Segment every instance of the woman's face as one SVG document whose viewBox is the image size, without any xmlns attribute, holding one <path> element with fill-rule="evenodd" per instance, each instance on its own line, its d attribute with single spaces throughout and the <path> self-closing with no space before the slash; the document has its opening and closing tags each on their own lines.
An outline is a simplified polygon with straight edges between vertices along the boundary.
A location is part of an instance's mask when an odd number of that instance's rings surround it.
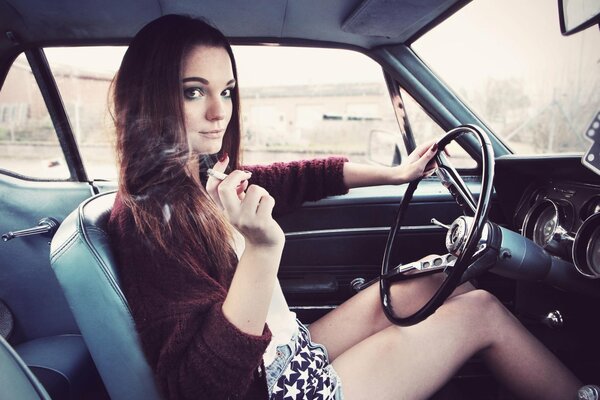
<svg viewBox="0 0 600 400">
<path fill-rule="evenodd" d="M 230 59 L 226 49 L 217 47 L 195 46 L 186 54 L 183 60 L 182 81 L 183 106 L 185 122 L 185 127 L 191 151 L 200 154 L 215 154 L 221 149 L 223 137 L 231 117 L 233 107 L 231 94 L 236 83 L 234 77 Z"/>
</svg>

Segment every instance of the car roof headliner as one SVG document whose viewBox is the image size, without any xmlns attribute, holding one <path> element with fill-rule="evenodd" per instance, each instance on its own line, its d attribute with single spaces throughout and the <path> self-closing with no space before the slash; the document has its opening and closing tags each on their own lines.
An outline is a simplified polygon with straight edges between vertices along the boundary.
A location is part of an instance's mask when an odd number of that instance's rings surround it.
<svg viewBox="0 0 600 400">
<path fill-rule="evenodd" d="M 0 26 L 4 34 L 0 37 L 0 57 L 18 45 L 28 46 L 88 43 L 125 43 L 146 23 L 160 16 L 173 13 L 204 17 L 214 24 L 233 40 L 287 42 L 296 40 L 326 42 L 368 49 L 383 45 L 409 42 L 428 28 L 463 6 L 468 0 L 228 0 L 113 0 L 93 1 L 71 0 L 0 0 Z"/>
</svg>

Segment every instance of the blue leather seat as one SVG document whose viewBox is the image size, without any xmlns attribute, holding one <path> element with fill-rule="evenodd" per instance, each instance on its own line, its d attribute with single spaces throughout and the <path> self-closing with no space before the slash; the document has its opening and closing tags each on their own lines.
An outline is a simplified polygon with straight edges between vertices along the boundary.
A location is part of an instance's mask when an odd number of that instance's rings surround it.
<svg viewBox="0 0 600 400">
<path fill-rule="evenodd" d="M 114 191 L 95 196 L 85 201 L 64 220 L 52 240 L 50 261 L 99 373 L 112 400 L 152 400 L 161 398 L 157 389 L 152 372 L 144 356 L 127 301 L 119 285 L 118 269 L 111 249 L 106 227 L 115 196 Z"/>
<path fill-rule="evenodd" d="M 50 396 L 17 354 L 5 340 L 1 335 L 0 338 L 0 398 L 7 399 L 30 399 L 51 400 Z"/>
</svg>

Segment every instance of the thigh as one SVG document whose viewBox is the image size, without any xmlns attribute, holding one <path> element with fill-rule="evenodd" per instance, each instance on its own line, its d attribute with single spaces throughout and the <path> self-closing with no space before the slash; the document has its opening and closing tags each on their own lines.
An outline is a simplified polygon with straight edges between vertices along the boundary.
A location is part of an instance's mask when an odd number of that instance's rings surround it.
<svg viewBox="0 0 600 400">
<path fill-rule="evenodd" d="M 470 356 L 487 346 L 492 334 L 493 326 L 482 321 L 486 317 L 481 315 L 481 310 L 485 308 L 493 308 L 492 303 L 496 300 L 484 291 L 475 291 L 448 300 L 435 314 L 417 325 L 402 328 L 391 326 L 369 337 L 340 354 L 333 362 L 334 368 L 340 377 L 345 399 L 422 399 L 427 398 L 446 382 Z"/>
<path fill-rule="evenodd" d="M 374 284 L 357 294 L 312 324 L 309 329 L 313 340 L 325 346 L 328 352 L 330 360 L 334 360 L 337 356 L 362 340 L 390 326 L 390 323 L 383 312 L 381 304 L 378 284 Z M 442 281 L 442 273 L 428 276 L 394 284 L 391 289 L 391 295 L 394 309 L 402 316 L 408 316 L 424 305 L 438 288 Z M 457 288 L 452 296 L 472 290 L 473 286 L 468 283 Z"/>
</svg>

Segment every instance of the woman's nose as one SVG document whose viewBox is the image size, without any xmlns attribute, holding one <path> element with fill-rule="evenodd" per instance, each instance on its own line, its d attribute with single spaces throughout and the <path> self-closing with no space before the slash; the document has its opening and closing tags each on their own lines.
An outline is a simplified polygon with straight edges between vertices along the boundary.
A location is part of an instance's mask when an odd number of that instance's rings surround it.
<svg viewBox="0 0 600 400">
<path fill-rule="evenodd" d="M 217 120 L 221 120 L 225 118 L 225 108 L 223 102 L 220 98 L 216 98 L 218 99 L 213 99 L 210 103 L 206 113 L 206 118 L 212 121 Z"/>
</svg>

